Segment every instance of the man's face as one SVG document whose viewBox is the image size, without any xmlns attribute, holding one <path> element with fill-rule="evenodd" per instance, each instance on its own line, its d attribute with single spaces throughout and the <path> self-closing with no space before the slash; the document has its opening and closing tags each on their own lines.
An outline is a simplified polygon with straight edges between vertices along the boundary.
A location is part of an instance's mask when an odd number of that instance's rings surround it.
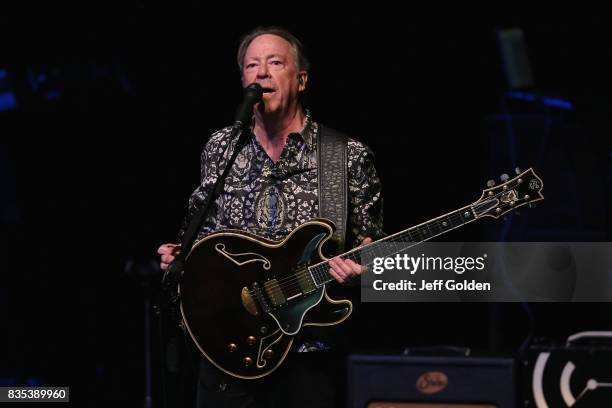
<svg viewBox="0 0 612 408">
<path fill-rule="evenodd" d="M 288 112 L 297 105 L 299 92 L 305 89 L 308 74 L 304 71 L 299 72 L 290 43 L 276 35 L 265 34 L 257 37 L 251 42 L 245 53 L 242 76 L 244 87 L 254 82 L 260 83 L 264 91 L 263 98 L 263 107 L 266 113 L 282 114 Z M 258 109 L 262 109 L 261 103 Z"/>
</svg>

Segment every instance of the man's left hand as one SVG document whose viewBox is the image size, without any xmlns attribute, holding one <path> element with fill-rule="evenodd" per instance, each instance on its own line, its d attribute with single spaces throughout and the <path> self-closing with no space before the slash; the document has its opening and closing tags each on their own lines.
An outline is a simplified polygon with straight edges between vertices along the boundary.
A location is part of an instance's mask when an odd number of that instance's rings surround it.
<svg viewBox="0 0 612 408">
<path fill-rule="evenodd" d="M 336 281 L 340 283 L 344 283 L 351 279 L 360 275 L 364 272 L 366 268 L 359 264 L 349 259 L 343 259 L 339 257 L 334 257 L 329 262 L 330 268 L 329 272 Z M 362 242 L 360 246 L 366 245 L 372 242 L 372 238 L 365 238 Z"/>
</svg>

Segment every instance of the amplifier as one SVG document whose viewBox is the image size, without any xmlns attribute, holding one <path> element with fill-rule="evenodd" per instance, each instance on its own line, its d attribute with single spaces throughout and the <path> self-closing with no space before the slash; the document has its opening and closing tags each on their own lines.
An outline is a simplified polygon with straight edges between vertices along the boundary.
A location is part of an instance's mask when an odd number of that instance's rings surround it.
<svg viewBox="0 0 612 408">
<path fill-rule="evenodd" d="M 347 406 L 353 408 L 516 408 L 515 390 L 514 359 L 507 358 L 457 357 L 439 357 L 392 355 L 369 355 L 359 354 L 349 356 Z"/>
<path fill-rule="evenodd" d="M 595 408 L 612 407 L 612 349 L 611 345 L 591 344 L 574 345 L 574 340 L 612 339 L 612 332 L 583 332 L 569 337 L 566 346 L 535 346 L 525 353 L 522 360 L 523 372 L 522 384 L 523 406 L 533 408 Z"/>
</svg>

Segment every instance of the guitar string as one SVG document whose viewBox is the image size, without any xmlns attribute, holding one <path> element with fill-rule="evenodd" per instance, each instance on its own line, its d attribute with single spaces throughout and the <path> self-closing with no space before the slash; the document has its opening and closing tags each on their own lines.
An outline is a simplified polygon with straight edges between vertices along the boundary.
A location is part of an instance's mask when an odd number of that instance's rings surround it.
<svg viewBox="0 0 612 408">
<path fill-rule="evenodd" d="M 272 296 L 281 293 L 284 297 L 283 288 L 288 291 L 297 287 L 301 287 L 298 277 L 303 277 L 310 273 L 311 268 L 320 278 L 322 274 L 323 279 L 328 279 L 329 273 L 325 270 L 321 270 L 321 267 L 329 263 L 329 261 L 324 261 L 309 268 L 303 272 L 299 272 L 278 281 L 276 288 L 268 290 L 267 293 Z M 475 203 L 454 211 L 446 217 L 452 222 L 452 217 L 457 217 L 459 212 L 468 207 L 473 211 L 476 217 L 457 225 L 446 231 L 443 230 L 438 234 L 431 235 L 425 239 L 420 241 L 407 241 L 410 242 L 415 242 L 415 245 L 442 234 L 474 220 L 480 217 L 490 210 L 478 210 L 478 208 L 483 206 L 487 203 Z M 379 241 L 373 242 L 359 249 L 359 247 L 347 252 L 344 257 L 356 261 L 356 258 L 351 259 L 350 256 L 356 252 L 364 252 L 367 248 L 390 238 L 403 238 L 410 234 L 411 231 L 419 226 L 417 226 L 397 234 L 392 235 Z M 500 192 L 488 197 L 487 200 L 493 199 L 498 197 L 510 190 L 502 190 Z M 428 224 L 443 217 L 443 216 L 423 224 L 429 228 Z M 393 255 L 412 247 L 408 247 L 391 254 Z M 250 295 L 255 295 L 255 291 L 250 291 Z M 334 279 L 324 281 L 322 284 L 329 282 Z M 313 279 L 317 285 L 315 276 L 313 275 Z"/>
<path fill-rule="evenodd" d="M 304 270 L 282 279 L 276 282 L 275 288 L 266 290 L 266 293 L 273 295 L 278 295 L 279 290 L 283 296 L 282 289 L 289 290 L 294 289 L 298 286 L 301 287 L 299 279 L 309 274 L 312 269 L 313 273 L 313 277 L 315 281 L 315 285 L 317 285 L 317 278 L 327 279 L 329 275 L 327 271 L 320 269 L 330 262 L 328 261 L 323 261 L 325 262 L 314 265 L 309 269 Z M 357 253 L 358 252 L 362 253 L 368 250 L 377 251 L 377 246 L 369 246 L 372 244 L 368 244 L 368 246 L 360 247 L 358 251 L 348 251 L 346 255 L 344 255 L 343 259 L 350 259 L 359 263 L 361 260 Z M 398 241 L 401 242 L 410 242 L 419 243 L 423 241 L 414 241 L 411 232 L 412 228 L 396 236 L 387 237 L 387 239 L 392 237 L 396 239 L 409 237 L 412 241 Z M 451 217 L 463 220 L 458 214 L 454 213 L 446 217 L 452 222 Z M 429 238 L 434 237 L 447 231 L 441 230 L 440 234 L 431 234 Z M 461 222 L 456 224 L 458 226 L 463 224 L 466 222 Z M 251 296 L 255 294 L 255 291 L 250 291 Z M 376 242 L 380 244 L 380 240 Z M 324 283 L 331 281 L 327 280 Z"/>
<path fill-rule="evenodd" d="M 285 281 L 292 280 L 283 286 L 279 285 L 265 292 L 270 296 L 282 295 L 285 298 L 285 293 L 283 292 L 283 288 L 287 291 L 295 289 L 301 286 L 299 282 L 299 278 L 293 280 L 293 278 L 298 276 L 302 277 L 310 272 L 307 269 L 306 271 L 300 272 L 284 279 Z M 429 239 L 442 234 L 470 222 L 476 220 L 474 218 L 466 222 L 457 225 L 445 231 L 443 231 L 439 234 L 431 236 L 425 240 L 419 241 L 394 241 L 397 242 L 409 242 L 413 244 L 400 250 L 387 255 L 388 257 L 411 248 Z M 328 261 L 323 262 L 312 267 L 319 278 L 323 277 L 324 281 L 321 285 L 334 280 L 335 279 L 329 279 L 329 272 L 323 268 Z M 251 295 L 255 295 L 255 293 L 251 291 Z M 365 264 L 368 265 L 372 264 L 372 262 Z M 314 284 L 317 285 L 316 278 Z M 401 238 L 401 235 L 397 236 Z M 348 258 L 348 254 L 347 256 L 344 258 Z"/>
<path fill-rule="evenodd" d="M 285 297 L 283 290 L 288 291 L 298 288 L 302 287 L 298 278 L 302 278 L 311 273 L 307 267 L 304 271 L 296 273 L 292 275 L 277 281 L 275 287 L 269 290 L 263 289 L 270 296 L 281 295 Z M 436 236 L 449 231 L 474 220 L 485 214 L 488 210 L 479 211 L 476 207 L 483 207 L 484 203 L 467 205 L 465 208 L 470 207 L 476 217 L 457 225 L 445 231 L 443 229 L 439 234 L 433 235 L 422 241 L 407 241 L 415 244 L 390 254 L 393 255 L 408 249 Z M 366 246 L 349 251 L 345 255 L 344 259 L 350 259 L 357 262 L 358 258 L 351 258 L 355 250 L 364 251 L 371 245 L 392 237 L 397 238 L 405 238 L 417 226 L 398 234 L 394 237 L 393 235 L 382 240 L 370 243 Z M 323 262 L 312 266 L 311 268 L 319 278 L 328 279 L 320 285 L 322 285 L 334 279 L 329 280 L 329 271 L 320 269 L 330 261 L 323 261 Z M 451 217 L 458 217 L 464 220 L 458 214 L 464 208 L 456 210 L 446 217 L 452 220 Z M 497 198 L 509 190 L 504 190 L 496 194 L 487 198 L 488 199 Z M 313 279 L 316 287 L 317 283 L 314 274 L 312 274 Z M 250 295 L 256 295 L 255 291 L 250 291 Z M 437 218 L 431 221 L 439 222 Z M 423 224 L 427 226 L 429 222 Z"/>
<path fill-rule="evenodd" d="M 344 259 L 350 259 L 354 261 L 360 261 L 355 254 L 357 252 L 363 252 L 369 250 L 376 250 L 376 246 L 371 245 L 376 243 L 380 245 L 381 240 L 356 249 L 357 251 L 353 250 L 349 251 L 344 255 Z M 411 241 L 399 241 L 402 242 L 414 242 L 419 243 L 423 241 L 419 240 L 415 240 L 411 235 L 414 235 L 414 227 L 396 235 L 385 238 L 385 241 L 392 237 L 393 239 L 410 237 Z M 290 288 L 285 284 L 290 280 L 294 283 L 295 281 L 294 276 L 302 277 L 310 272 L 309 270 L 304 270 L 276 282 L 279 287 Z M 461 225 L 465 224 L 462 217 L 457 213 L 464 210 L 463 208 L 458 210 L 445 217 L 453 224 Z M 320 278 L 322 273 L 326 279 L 327 271 L 319 269 L 330 261 L 324 261 L 309 268 Z M 440 227 L 440 233 L 428 235 L 428 238 L 437 236 L 447 231 Z M 426 236 L 427 234 L 420 233 L 421 236 Z M 437 218 L 436 222 L 440 222 Z M 428 228 L 431 234 L 431 229 Z M 460 221 L 456 222 L 458 218 Z M 429 223 L 425 223 L 426 226 Z"/>
<path fill-rule="evenodd" d="M 392 235 L 381 240 L 365 245 L 367 246 L 358 247 L 352 250 L 348 251 L 343 256 L 344 259 L 348 258 L 354 261 L 360 261 L 360 258 L 356 258 L 355 252 L 363 252 L 367 250 L 376 248 L 374 244 L 379 244 L 385 240 L 409 237 L 412 241 L 398 241 L 401 242 L 423 242 L 421 241 L 414 241 L 414 237 L 409 235 L 413 235 L 415 227 L 413 227 L 400 233 Z M 460 215 L 456 214 L 464 209 L 459 209 L 447 216 L 446 216 L 453 224 L 453 218 L 458 218 L 463 221 Z M 276 282 L 280 285 L 284 284 L 288 279 L 292 279 L 293 276 L 297 276 L 299 274 L 297 273 Z M 330 262 L 328 261 L 323 261 L 322 263 L 316 264 L 310 267 L 310 269 L 316 268 Z M 441 232 L 437 234 L 432 234 L 427 238 L 435 237 L 451 229 L 445 230 L 440 228 Z M 460 226 L 465 223 L 460 221 Z M 432 221 L 440 222 L 438 219 Z M 424 237 L 426 234 L 421 233 Z M 352 255 L 355 258 L 351 258 Z M 308 270 L 304 271 L 308 273 Z"/>
<path fill-rule="evenodd" d="M 292 275 L 279 281 L 275 287 L 266 291 L 269 296 L 281 295 L 285 297 L 283 290 L 288 291 L 300 287 L 299 277 L 309 274 L 310 270 L 307 269 Z M 404 248 L 391 254 L 393 255 L 417 245 L 427 240 L 456 228 L 474 220 L 481 216 L 488 211 L 486 209 L 481 212 L 474 207 L 481 207 L 483 203 L 466 206 L 465 208 L 470 207 L 476 215 L 476 218 L 472 218 L 465 222 L 462 222 L 447 230 L 430 236 L 426 239 L 421 241 L 407 241 L 415 244 Z M 334 279 L 329 279 L 329 273 L 325 270 L 320 270 L 330 261 L 325 261 L 311 267 L 317 276 L 325 280 L 322 284 L 332 281 Z M 413 228 L 410 229 L 391 237 L 398 238 L 405 238 Z M 452 221 L 451 217 L 458 217 L 463 220 L 458 214 L 463 208 L 452 212 L 447 218 Z M 348 252 L 345 258 L 349 258 L 356 251 L 354 250 Z M 368 246 L 361 248 L 356 248 L 363 252 L 372 244 L 368 244 Z M 501 195 L 502 192 L 490 197 L 491 198 Z M 313 276 L 315 285 L 317 284 L 314 274 Z M 250 291 L 251 295 L 255 295 L 255 291 Z"/>
</svg>

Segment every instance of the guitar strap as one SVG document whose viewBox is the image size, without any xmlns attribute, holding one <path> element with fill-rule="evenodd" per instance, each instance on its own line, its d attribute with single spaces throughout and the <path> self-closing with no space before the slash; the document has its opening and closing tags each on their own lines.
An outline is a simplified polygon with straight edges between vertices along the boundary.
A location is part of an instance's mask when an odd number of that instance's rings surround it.
<svg viewBox="0 0 612 408">
<path fill-rule="evenodd" d="M 346 238 L 348 194 L 347 195 L 348 183 L 347 175 L 348 169 L 347 148 L 348 140 L 347 135 L 319 124 L 319 136 L 317 140 L 318 182 L 319 216 L 333 221 L 336 226 L 336 230 L 332 238 L 336 245 L 333 251 L 339 253 L 344 252 Z"/>
</svg>

